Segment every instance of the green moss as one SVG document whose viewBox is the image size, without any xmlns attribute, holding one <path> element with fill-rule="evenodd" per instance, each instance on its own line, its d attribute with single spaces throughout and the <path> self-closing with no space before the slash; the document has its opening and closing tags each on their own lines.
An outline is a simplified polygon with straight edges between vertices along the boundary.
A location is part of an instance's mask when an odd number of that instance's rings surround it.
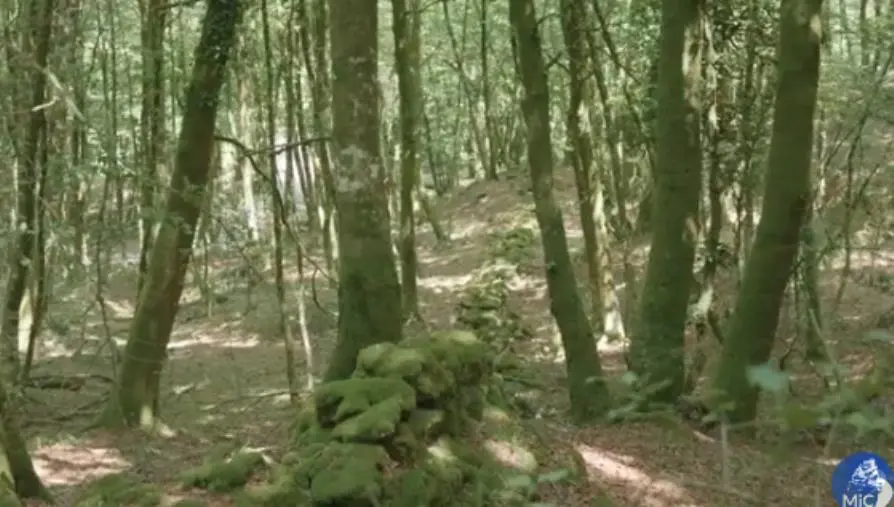
<svg viewBox="0 0 894 507">
<path fill-rule="evenodd" d="M 306 486 L 302 486 L 292 468 L 288 466 L 278 466 L 272 471 L 273 479 L 268 483 L 252 487 L 237 495 L 235 499 L 236 507 L 278 507 L 282 506 L 299 507 L 311 505 Z"/>
<path fill-rule="evenodd" d="M 228 459 L 210 461 L 198 467 L 188 470 L 181 475 L 181 481 L 184 486 L 201 488 L 217 492 L 227 492 L 244 486 L 253 473 L 265 464 L 263 456 L 255 452 L 237 452 Z"/>
<path fill-rule="evenodd" d="M 310 470 L 311 481 L 310 488 L 311 498 L 315 505 L 338 507 L 371 507 L 379 505 L 383 490 L 382 466 L 390 460 L 385 450 L 377 446 L 358 444 L 341 444 L 335 443 L 330 445 L 320 454 Z"/>
<path fill-rule="evenodd" d="M 377 344 L 362 350 L 359 356 L 356 376 L 399 378 L 405 381 L 415 389 L 418 402 L 423 403 L 437 399 L 453 391 L 456 385 L 454 376 L 439 361 L 429 347 L 415 344 L 400 343 L 402 344 Z"/>
<path fill-rule="evenodd" d="M 416 401 L 416 394 L 412 387 L 404 381 L 394 378 L 351 378 L 344 380 L 330 382 L 322 385 L 315 392 L 315 403 L 318 423 L 325 428 L 331 428 L 338 423 L 362 413 L 379 403 L 392 398 L 396 400 L 393 403 L 407 411 L 415 407 Z"/>
<path fill-rule="evenodd" d="M 94 481 L 88 485 L 84 492 L 75 503 L 75 507 L 119 507 L 123 505 L 138 507 L 157 507 L 161 502 L 161 493 L 153 487 L 142 483 L 124 472 L 105 476 Z"/>
<path fill-rule="evenodd" d="M 374 443 L 379 442 L 395 434 L 397 426 L 402 418 L 402 414 L 411 407 L 407 407 L 399 397 L 391 397 L 376 404 L 359 414 L 342 421 L 332 431 L 332 437 L 343 441 L 354 442 L 365 442 Z"/>
</svg>

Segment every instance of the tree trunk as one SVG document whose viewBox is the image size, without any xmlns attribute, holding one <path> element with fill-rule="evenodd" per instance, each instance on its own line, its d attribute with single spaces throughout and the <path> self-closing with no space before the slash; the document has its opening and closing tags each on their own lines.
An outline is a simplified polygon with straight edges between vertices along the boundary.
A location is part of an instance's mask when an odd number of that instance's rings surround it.
<svg viewBox="0 0 894 507">
<path fill-rule="evenodd" d="M 563 34 L 569 60 L 569 102 L 566 122 L 569 139 L 567 151 L 574 170 L 580 218 L 588 271 L 591 314 L 591 324 L 599 336 L 604 331 L 605 311 L 603 287 L 605 242 L 596 222 L 597 206 L 601 214 L 603 197 L 601 175 L 593 176 L 595 163 L 592 140 L 593 133 L 588 110 L 593 101 L 591 73 L 592 67 L 587 51 L 585 34 L 590 27 L 586 5 L 576 0 L 562 0 L 561 5 Z"/>
<path fill-rule="evenodd" d="M 149 255 L 153 240 L 156 195 L 159 176 L 158 166 L 163 163 L 163 151 L 165 140 L 164 105 L 164 33 L 167 8 L 161 0 L 140 1 L 141 10 L 142 84 L 140 126 L 143 170 L 139 179 L 140 197 L 140 250 L 137 295 L 144 284 L 149 262 Z"/>
<path fill-rule="evenodd" d="M 149 268 L 136 308 L 115 393 L 110 399 L 103 421 L 108 424 L 125 424 L 131 426 L 154 427 L 158 413 L 159 381 L 191 254 L 193 241 L 210 172 L 219 95 L 225 75 L 225 67 L 236 38 L 236 29 L 241 13 L 240 0 L 209 0 L 195 57 L 194 70 L 188 89 L 172 177 L 163 220 L 151 250 Z"/>
<path fill-rule="evenodd" d="M 778 49 L 778 76 L 772 134 L 764 192 L 763 209 L 751 251 L 746 264 L 742 284 L 726 337 L 714 384 L 717 392 L 724 395 L 724 406 L 730 406 L 729 418 L 733 423 L 753 420 L 756 414 L 758 391 L 747 379 L 748 367 L 767 363 L 771 353 L 784 294 L 798 251 L 801 228 L 809 205 L 811 154 L 820 64 L 821 22 L 822 0 L 783 0 L 781 5 L 780 38 Z"/>
<path fill-rule="evenodd" d="M 633 333 L 630 355 L 631 365 L 643 385 L 648 386 L 651 394 L 649 402 L 673 402 L 683 392 L 685 382 L 684 333 L 698 230 L 698 214 L 701 185 L 701 148 L 699 138 L 700 106 L 698 99 L 701 70 L 701 0 L 662 0 L 662 14 L 658 64 L 657 161 L 653 195 L 651 248 L 637 315 L 632 325 Z"/>
<path fill-rule="evenodd" d="M 370 344 L 400 340 L 402 328 L 400 291 L 391 244 L 388 198 L 382 167 L 379 130 L 380 126 L 379 91 L 377 76 L 378 52 L 377 35 L 378 23 L 376 3 L 365 0 L 343 0 L 330 3 L 330 26 L 332 69 L 333 148 L 337 165 L 335 186 L 337 234 L 339 257 L 339 309 L 337 342 L 325 376 L 326 381 L 349 377 L 354 369 L 358 352 Z"/>
<path fill-rule="evenodd" d="M 417 283 L 417 259 L 415 241 L 415 224 L 413 195 L 419 175 L 419 127 L 421 116 L 422 88 L 420 72 L 421 58 L 420 26 L 421 14 L 418 2 L 411 0 L 392 0 L 396 71 L 397 69 L 400 104 L 400 229 L 399 250 L 401 265 L 402 306 L 404 318 L 410 318 L 418 314 Z"/>
<path fill-rule="evenodd" d="M 27 28 L 23 38 L 22 57 L 37 66 L 31 73 L 31 87 L 29 101 L 31 105 L 27 110 L 27 128 L 24 132 L 21 156 L 17 166 L 16 191 L 17 195 L 16 224 L 17 240 L 10 252 L 10 272 L 7 284 L 0 333 L 0 346 L 2 350 L 3 377 L 13 386 L 18 380 L 21 364 L 19 354 L 25 344 L 19 342 L 20 307 L 28 289 L 28 278 L 34 276 L 34 246 L 39 227 L 40 209 L 42 204 L 38 198 L 40 175 L 46 168 L 41 166 L 39 156 L 40 141 L 46 130 L 45 108 L 41 107 L 45 102 L 46 75 L 44 71 L 47 65 L 52 25 L 53 0 L 31 1 L 27 18 Z M 21 62 L 19 69 L 31 69 L 31 63 Z"/>
<path fill-rule="evenodd" d="M 49 500 L 50 496 L 36 473 L 24 439 L 21 432 L 16 409 L 10 397 L 5 380 L 0 379 L 0 462 L 5 461 L 6 469 L 0 468 L 0 480 L 7 479 L 11 481 L 16 494 L 19 498 L 37 498 Z"/>
<path fill-rule="evenodd" d="M 527 129 L 527 153 L 535 205 L 535 213 L 541 233 L 546 269 L 546 276 L 551 312 L 559 328 L 565 354 L 569 393 L 573 416 L 576 421 L 583 422 L 601 416 L 609 405 L 609 399 L 593 334 L 578 292 L 569 252 L 562 214 L 553 194 L 553 178 L 554 158 L 552 153 L 549 108 L 549 89 L 533 0 L 509 0 L 510 21 L 518 48 L 521 79 L 524 91 L 522 108 Z"/>
</svg>

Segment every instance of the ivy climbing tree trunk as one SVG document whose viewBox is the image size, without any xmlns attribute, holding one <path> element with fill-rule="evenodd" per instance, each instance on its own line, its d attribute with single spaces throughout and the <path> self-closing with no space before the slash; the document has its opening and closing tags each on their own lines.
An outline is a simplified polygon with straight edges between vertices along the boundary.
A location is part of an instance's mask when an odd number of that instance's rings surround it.
<svg viewBox="0 0 894 507">
<path fill-rule="evenodd" d="M 379 102 L 377 33 L 378 29 L 377 4 L 368 0 L 341 0 L 330 4 L 330 27 L 332 70 L 333 149 L 336 162 L 335 183 L 338 249 L 340 253 L 338 268 L 339 295 L 338 335 L 335 348 L 325 376 L 326 381 L 346 378 L 354 371 L 358 351 L 371 344 L 401 339 L 401 297 L 391 242 L 388 199 L 379 144 L 380 113 Z"/>
<path fill-rule="evenodd" d="M 535 204 L 535 212 L 541 236 L 546 268 L 546 277 L 551 312 L 559 328 L 565 354 L 569 393 L 573 417 L 580 423 L 602 415 L 609 405 L 609 396 L 602 374 L 602 370 L 592 330 L 579 295 L 568 248 L 561 210 L 553 194 L 553 178 L 554 158 L 552 153 L 549 108 L 549 89 L 533 0 L 509 0 L 510 21 L 518 48 L 519 68 L 524 93 L 522 107 L 527 133 L 528 160 Z"/>
<path fill-rule="evenodd" d="M 811 158 L 820 66 L 821 22 L 822 0 L 782 0 L 781 6 L 777 66 L 777 83 L 772 132 L 763 200 L 763 209 L 751 251 L 746 262 L 742 284 L 726 337 L 714 382 L 715 391 L 722 396 L 730 421 L 735 423 L 753 420 L 757 412 L 758 390 L 749 382 L 747 372 L 749 367 L 766 363 L 771 354 L 785 290 L 797 257 L 801 229 L 810 204 L 810 182 Z"/>
<path fill-rule="evenodd" d="M 630 361 L 642 384 L 649 387 L 651 402 L 673 402 L 683 392 L 685 383 L 684 332 L 698 230 L 702 162 L 699 136 L 700 106 L 698 97 L 701 74 L 701 23 L 703 0 L 662 0 L 662 14 L 659 46 L 657 100 L 657 159 L 653 199 L 651 248 L 637 314 L 633 324 L 633 336 L 630 352 Z"/>
<path fill-rule="evenodd" d="M 150 254 L 147 274 L 138 300 L 114 394 L 110 399 L 103 415 L 104 423 L 153 428 L 157 422 L 160 376 L 192 251 L 192 245 L 210 173 L 217 110 L 227 62 L 236 40 L 236 30 L 241 14 L 241 0 L 209 0 L 198 45 L 195 52 L 193 72 L 187 91 L 183 118 L 165 211 Z"/>
<path fill-rule="evenodd" d="M 401 263 L 402 308 L 404 317 L 410 318 L 418 314 L 417 266 L 415 222 L 413 193 L 418 184 L 420 151 L 419 134 L 419 127 L 421 116 L 422 92 L 421 73 L 421 46 L 420 35 L 421 12 L 417 0 L 392 0 L 395 58 L 398 81 L 400 104 L 400 226 L 399 252 Z"/>
</svg>

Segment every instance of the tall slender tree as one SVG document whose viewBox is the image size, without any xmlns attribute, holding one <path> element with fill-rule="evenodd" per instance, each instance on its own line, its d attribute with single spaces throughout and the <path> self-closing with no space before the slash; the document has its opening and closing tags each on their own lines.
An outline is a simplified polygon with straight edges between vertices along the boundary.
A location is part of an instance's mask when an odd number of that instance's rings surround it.
<svg viewBox="0 0 894 507">
<path fill-rule="evenodd" d="M 758 391 L 748 380 L 748 368 L 766 363 L 769 359 L 775 339 L 783 297 L 798 253 L 801 230 L 810 205 L 811 159 L 820 67 L 820 49 L 822 38 L 822 0 L 782 0 L 780 8 L 779 43 L 777 51 L 777 81 L 772 133 L 763 198 L 763 209 L 750 254 L 746 262 L 742 284 L 729 326 L 714 382 L 716 391 L 729 409 L 728 417 L 733 423 L 753 420 L 757 411 Z"/>
<path fill-rule="evenodd" d="M 125 355 L 114 392 L 103 415 L 104 423 L 154 428 L 157 421 L 159 406 L 159 381 L 192 250 L 192 246 L 210 172 L 215 128 L 220 92 L 225 76 L 226 65 L 236 41 L 236 31 L 241 15 L 241 0 L 208 0 L 199 42 L 195 51 L 193 73 L 188 87 L 182 123 L 166 206 L 157 237 L 152 246 L 147 275 L 139 297 L 125 350 Z"/>
<path fill-rule="evenodd" d="M 546 276 L 551 312 L 560 331 L 565 355 L 569 394 L 575 420 L 582 422 L 601 416 L 609 404 L 609 396 L 602 374 L 602 370 L 592 330 L 578 292 L 561 211 L 553 193 L 553 179 L 554 157 L 552 152 L 549 105 L 549 90 L 545 65 L 533 0 L 509 0 L 510 20 L 518 50 L 520 76 L 524 91 L 522 108 L 527 129 L 528 162 L 534 197 L 536 218 L 539 226 L 546 267 Z"/>
</svg>

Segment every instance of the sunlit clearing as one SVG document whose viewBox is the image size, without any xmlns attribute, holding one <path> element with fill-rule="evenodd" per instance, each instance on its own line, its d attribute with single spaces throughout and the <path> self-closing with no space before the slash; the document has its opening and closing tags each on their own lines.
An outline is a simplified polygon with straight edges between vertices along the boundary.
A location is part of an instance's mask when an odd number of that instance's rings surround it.
<svg viewBox="0 0 894 507">
<path fill-rule="evenodd" d="M 34 452 L 33 457 L 36 472 L 47 486 L 62 486 L 79 484 L 93 480 L 106 475 L 123 471 L 133 466 L 115 449 L 97 447 L 91 448 L 82 443 L 78 446 L 64 443 L 58 443 L 45 447 L 39 448 Z"/>
<path fill-rule="evenodd" d="M 421 287 L 435 291 L 444 290 L 454 290 L 468 285 L 473 280 L 473 275 L 469 274 L 470 275 L 454 276 L 436 276 L 420 278 L 418 282 Z"/>
<path fill-rule="evenodd" d="M 200 345 L 212 345 L 219 348 L 243 349 L 252 348 L 259 346 L 261 342 L 257 337 L 226 339 L 217 338 L 203 334 L 195 334 L 192 338 L 182 339 L 168 345 L 169 350 L 183 349 Z"/>
<path fill-rule="evenodd" d="M 700 507 L 699 504 L 693 503 L 687 492 L 679 486 L 667 480 L 651 478 L 648 474 L 628 464 L 634 462 L 631 458 L 610 453 L 584 445 L 578 445 L 577 449 L 586 465 L 591 476 L 595 476 L 597 482 L 601 480 L 616 483 L 622 483 L 628 488 L 636 492 L 634 496 L 640 501 L 636 504 L 651 507 L 665 507 L 672 504 L 681 507 Z"/>
</svg>

